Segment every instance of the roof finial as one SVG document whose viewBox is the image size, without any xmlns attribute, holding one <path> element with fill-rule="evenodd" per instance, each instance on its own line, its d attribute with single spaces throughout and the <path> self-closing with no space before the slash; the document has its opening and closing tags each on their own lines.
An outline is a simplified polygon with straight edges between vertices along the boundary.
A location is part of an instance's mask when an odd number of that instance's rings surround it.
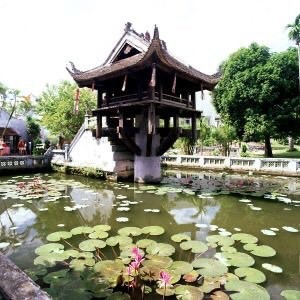
<svg viewBox="0 0 300 300">
<path fill-rule="evenodd" d="M 156 25 L 155 23 L 155 25 L 153 39 L 159 40 L 159 34 L 158 27 Z"/>
</svg>

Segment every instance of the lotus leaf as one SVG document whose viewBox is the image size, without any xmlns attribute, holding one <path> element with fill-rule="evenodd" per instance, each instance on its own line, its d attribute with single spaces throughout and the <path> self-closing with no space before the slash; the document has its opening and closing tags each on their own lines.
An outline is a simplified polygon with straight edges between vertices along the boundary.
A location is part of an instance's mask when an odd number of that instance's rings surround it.
<svg viewBox="0 0 300 300">
<path fill-rule="evenodd" d="M 129 220 L 129 218 L 125 217 L 120 217 L 116 218 L 116 221 L 119 222 L 128 222 Z"/>
<path fill-rule="evenodd" d="M 209 293 L 214 290 L 220 288 L 220 283 L 217 276 L 217 279 L 208 277 L 205 277 L 203 283 L 199 288 L 203 293 Z"/>
<path fill-rule="evenodd" d="M 247 300 L 252 299 L 269 300 L 270 296 L 266 290 L 262 287 L 256 284 L 244 281 L 232 279 L 233 280 L 229 280 L 225 285 L 225 289 L 228 291 L 237 292 L 239 293 L 230 294 L 230 297 L 234 300 Z"/>
<path fill-rule="evenodd" d="M 230 299 L 228 295 L 222 291 L 216 291 L 210 296 L 211 298 L 211 300 L 228 300 Z"/>
<path fill-rule="evenodd" d="M 70 263 L 70 268 L 71 268 L 77 271 L 83 271 L 86 267 L 87 266 L 91 267 L 95 265 L 95 260 L 92 258 L 75 258 L 77 259 L 73 259 Z"/>
<path fill-rule="evenodd" d="M 82 242 L 79 244 L 79 248 L 84 251 L 95 251 L 97 247 L 98 248 L 103 248 L 107 245 L 106 244 L 104 241 L 100 240 L 90 239 L 91 240 L 86 240 Z"/>
<path fill-rule="evenodd" d="M 107 232 L 103 231 L 97 231 L 90 233 L 88 236 L 89 238 L 94 239 L 101 239 L 106 238 L 110 235 Z"/>
<path fill-rule="evenodd" d="M 136 243 L 136 246 L 140 248 L 146 248 L 152 244 L 156 244 L 157 242 L 153 240 L 149 239 L 142 239 L 140 241 L 139 239 Z"/>
<path fill-rule="evenodd" d="M 218 259 L 222 261 L 222 258 L 224 258 L 224 261 L 222 262 L 226 263 L 231 266 L 240 267 L 247 267 L 252 266 L 255 262 L 255 261 L 250 255 L 243 253 L 239 252 L 233 253 L 228 253 L 224 252 L 226 253 L 222 253 L 218 256 L 215 255 Z"/>
<path fill-rule="evenodd" d="M 152 267 L 167 268 L 171 266 L 173 262 L 173 261 L 170 257 L 166 256 L 152 255 L 147 255 L 147 260 L 145 260 L 142 262 L 143 266 Z"/>
<path fill-rule="evenodd" d="M 43 267 L 45 266 L 38 265 L 38 266 L 24 270 L 27 275 L 29 275 L 30 278 L 34 281 L 35 281 L 39 278 L 36 276 L 42 276 L 47 274 L 47 268 Z"/>
<path fill-rule="evenodd" d="M 168 296 L 174 295 L 175 293 L 175 289 L 170 287 L 165 288 L 163 287 L 161 288 L 157 288 L 156 291 L 159 295 Z"/>
<path fill-rule="evenodd" d="M 251 254 L 262 257 L 271 257 L 276 255 L 276 251 L 272 248 L 268 246 L 264 245 L 262 245 L 254 248 L 251 252 Z"/>
<path fill-rule="evenodd" d="M 54 283 L 55 282 L 60 281 L 60 279 L 65 277 L 69 270 L 68 269 L 64 269 L 59 271 L 48 273 L 43 279 L 43 281 L 48 284 Z"/>
<path fill-rule="evenodd" d="M 190 240 L 192 241 L 186 241 L 181 243 L 180 245 L 181 249 L 186 250 L 192 249 L 191 250 L 191 252 L 194 253 L 203 253 L 208 250 L 208 246 L 204 243 L 200 241 Z"/>
<path fill-rule="evenodd" d="M 74 235 L 85 234 L 93 233 L 92 232 L 94 231 L 93 228 L 86 226 L 80 226 L 78 227 L 73 228 L 70 232 Z"/>
<path fill-rule="evenodd" d="M 127 236 L 131 235 L 133 236 L 137 236 L 142 234 L 142 230 L 140 228 L 136 227 L 124 227 L 118 230 L 118 234 L 122 236 Z"/>
<path fill-rule="evenodd" d="M 34 261 L 34 265 L 52 266 L 54 266 L 57 261 L 64 261 L 65 259 L 65 257 L 63 253 L 49 253 L 42 255 L 35 258 Z"/>
<path fill-rule="evenodd" d="M 142 228 L 142 232 L 145 234 L 154 235 L 159 235 L 163 234 L 165 230 L 163 230 L 165 229 L 159 226 L 147 226 Z"/>
<path fill-rule="evenodd" d="M 156 244 L 152 244 L 146 248 L 147 253 L 149 254 L 163 256 L 168 256 L 172 255 L 175 251 L 175 249 L 172 245 L 164 243 L 158 243 Z"/>
<path fill-rule="evenodd" d="M 189 263 L 185 261 L 174 261 L 170 267 L 168 269 L 172 271 L 176 274 L 183 275 L 192 271 L 193 271 L 193 266 Z"/>
<path fill-rule="evenodd" d="M 266 229 L 264 229 L 260 231 L 262 232 L 262 233 L 266 235 L 273 236 L 277 235 L 276 234 L 274 231 Z"/>
<path fill-rule="evenodd" d="M 160 276 L 159 273 L 160 275 L 161 268 L 157 266 L 152 266 L 148 265 L 150 266 L 144 266 L 139 269 L 140 275 L 141 277 L 142 275 L 142 279 L 146 281 L 155 281 L 159 280 Z"/>
<path fill-rule="evenodd" d="M 300 291 L 294 290 L 284 290 L 279 294 L 282 296 L 287 300 L 300 300 Z"/>
<path fill-rule="evenodd" d="M 120 292 L 115 292 L 113 293 L 106 298 L 108 300 L 129 300 L 131 299 L 129 295 L 125 293 L 123 294 Z"/>
<path fill-rule="evenodd" d="M 106 277 L 110 277 L 112 273 L 114 277 L 115 277 L 121 274 L 122 270 L 126 267 L 125 266 L 121 260 L 117 259 L 115 260 L 106 260 L 98 262 L 94 265 L 94 269 L 95 271 L 100 273 L 104 276 Z"/>
<path fill-rule="evenodd" d="M 282 271 L 282 268 L 278 267 L 278 266 L 267 263 L 263 263 L 265 264 L 262 264 L 262 267 L 265 269 L 275 273 L 282 273 L 283 269 Z"/>
<path fill-rule="evenodd" d="M 194 270 L 191 271 L 191 272 L 184 274 L 183 279 L 187 282 L 191 283 L 196 281 L 199 276 L 198 272 Z"/>
<path fill-rule="evenodd" d="M 279 229 L 274 227 L 270 228 L 272 231 L 279 231 Z"/>
<path fill-rule="evenodd" d="M 227 273 L 228 269 L 226 265 L 215 259 L 207 258 L 198 258 L 192 262 L 192 266 L 197 269 L 198 269 L 197 272 L 201 275 L 209 277 L 215 277 L 223 275 Z"/>
<path fill-rule="evenodd" d="M 71 258 L 69 257 L 76 258 L 80 256 L 80 253 L 76 250 L 70 249 L 63 252 L 63 253 L 66 259 Z"/>
<path fill-rule="evenodd" d="M 57 243 L 47 243 L 49 244 L 42 245 L 35 249 L 35 253 L 38 255 L 41 255 L 53 252 L 59 252 L 64 249 L 64 245 Z"/>
<path fill-rule="evenodd" d="M 254 268 L 246 267 L 241 267 L 243 268 L 238 268 L 234 271 L 237 276 L 244 279 L 246 281 L 259 284 L 260 283 L 264 282 L 266 279 L 265 274 L 260 271 Z"/>
<path fill-rule="evenodd" d="M 229 246 L 222 246 L 221 249 L 222 252 L 235 253 L 237 252 L 236 248 Z"/>
<path fill-rule="evenodd" d="M 72 233 L 65 231 L 57 231 L 59 232 L 55 232 L 50 234 L 45 238 L 49 241 L 52 242 L 56 242 L 61 240 L 62 239 L 67 239 L 72 237 Z"/>
<path fill-rule="evenodd" d="M 94 253 L 88 252 L 79 252 L 78 258 L 93 258 L 94 255 L 92 254 Z"/>
<path fill-rule="evenodd" d="M 176 295 L 180 295 L 182 298 L 183 299 L 195 299 L 199 300 L 203 299 L 204 295 L 202 291 L 197 287 L 189 285 L 178 285 L 177 287 L 176 285 L 175 291 Z"/>
<path fill-rule="evenodd" d="M 287 231 L 290 232 L 296 233 L 294 232 L 299 232 L 299 230 L 293 227 L 285 226 L 282 227 L 282 228 Z"/>
<path fill-rule="evenodd" d="M 246 244 L 251 243 L 255 243 L 259 240 L 256 237 L 250 234 L 242 233 L 238 233 L 234 234 L 230 237 L 233 238 L 234 240 L 241 241 L 239 242 Z"/>
<path fill-rule="evenodd" d="M 109 231 L 111 228 L 111 226 L 104 224 L 100 224 L 102 225 L 97 225 L 92 228 L 94 231 Z"/>
<path fill-rule="evenodd" d="M 132 238 L 131 238 L 127 236 L 123 236 L 117 235 L 119 236 L 114 236 L 110 237 L 106 240 L 106 244 L 110 246 L 116 246 L 118 243 L 120 246 L 124 246 L 132 243 Z"/>
<path fill-rule="evenodd" d="M 248 243 L 250 244 L 245 244 L 243 247 L 245 250 L 250 251 L 254 250 L 258 245 L 256 244 Z"/>
<path fill-rule="evenodd" d="M 191 240 L 190 236 L 186 235 L 188 234 L 178 233 L 180 234 L 176 234 L 172 236 L 171 235 L 171 239 L 175 242 L 182 242 L 184 240 Z"/>
<path fill-rule="evenodd" d="M 216 243 L 221 246 L 232 246 L 235 242 L 233 238 L 232 240 L 232 237 L 217 235 L 209 235 L 211 236 L 207 236 L 206 240 L 210 243 Z"/>
</svg>

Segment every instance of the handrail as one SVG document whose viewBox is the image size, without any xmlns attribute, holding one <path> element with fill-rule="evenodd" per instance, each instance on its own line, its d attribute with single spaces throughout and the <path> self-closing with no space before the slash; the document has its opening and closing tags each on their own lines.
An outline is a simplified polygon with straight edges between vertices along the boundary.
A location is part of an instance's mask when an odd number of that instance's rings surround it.
<svg viewBox="0 0 300 300">
<path fill-rule="evenodd" d="M 84 122 L 76 134 L 72 141 L 68 150 L 69 154 L 71 152 L 75 145 L 82 135 L 84 133 L 85 129 L 85 125 Z"/>
</svg>

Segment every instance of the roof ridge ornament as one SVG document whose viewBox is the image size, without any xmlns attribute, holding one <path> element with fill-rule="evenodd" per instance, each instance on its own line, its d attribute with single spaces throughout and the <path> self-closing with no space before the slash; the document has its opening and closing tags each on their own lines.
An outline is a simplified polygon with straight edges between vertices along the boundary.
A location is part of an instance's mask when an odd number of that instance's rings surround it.
<svg viewBox="0 0 300 300">
<path fill-rule="evenodd" d="M 156 23 L 155 25 L 153 39 L 158 40 L 159 40 L 159 31 L 157 25 L 156 27 Z"/>
<path fill-rule="evenodd" d="M 81 72 L 81 71 L 77 69 L 72 61 L 69 61 L 69 64 L 67 64 L 66 68 L 69 72 L 70 73 L 77 73 Z"/>
</svg>

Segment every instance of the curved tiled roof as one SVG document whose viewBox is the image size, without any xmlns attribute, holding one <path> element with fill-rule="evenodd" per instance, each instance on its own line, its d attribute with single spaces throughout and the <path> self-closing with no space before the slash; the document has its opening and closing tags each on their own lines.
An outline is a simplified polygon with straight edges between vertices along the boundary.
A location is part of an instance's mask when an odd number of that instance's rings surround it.
<svg viewBox="0 0 300 300">
<path fill-rule="evenodd" d="M 188 66 L 172 56 L 163 46 L 159 36 L 158 28 L 155 26 L 154 35 L 150 45 L 148 49 L 145 53 L 140 53 L 133 56 L 129 57 L 116 62 L 109 65 L 102 65 L 93 69 L 86 71 L 80 71 L 73 67 L 73 72 L 67 69 L 76 82 L 80 83 L 80 82 L 92 80 L 96 79 L 101 80 L 120 72 L 125 71 L 130 68 L 141 67 L 151 60 L 152 62 L 152 56 L 156 53 L 157 60 L 157 64 L 161 63 L 162 64 L 172 69 L 176 72 L 181 73 L 186 76 L 194 79 L 204 83 L 208 86 L 212 88 L 216 85 L 220 78 L 220 74 L 208 75 L 201 72 L 190 66 Z"/>
</svg>

